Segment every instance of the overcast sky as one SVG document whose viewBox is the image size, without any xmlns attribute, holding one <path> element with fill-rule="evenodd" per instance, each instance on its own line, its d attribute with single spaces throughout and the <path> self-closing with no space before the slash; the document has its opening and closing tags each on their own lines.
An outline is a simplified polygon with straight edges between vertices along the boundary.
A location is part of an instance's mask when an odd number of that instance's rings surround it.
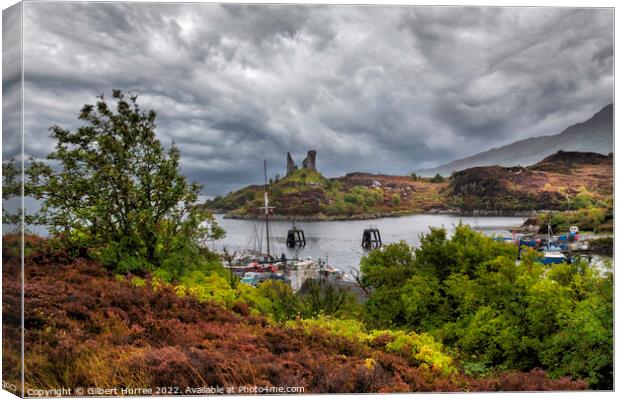
<svg viewBox="0 0 620 399">
<path fill-rule="evenodd" d="M 530 136 L 558 133 L 569 125 L 588 118 L 613 99 L 613 12 L 609 9 L 493 8 L 432 7 L 266 6 L 179 4 L 24 3 L 24 33 L 26 153 L 41 158 L 53 147 L 47 128 L 55 123 L 73 129 L 81 104 L 95 102 L 95 96 L 117 88 L 138 94 L 141 107 L 153 109 L 158 113 L 158 135 L 168 147 L 173 138 L 181 151 L 183 172 L 205 185 L 203 195 L 216 195 L 262 180 L 262 159 L 267 158 L 271 175 L 284 172 L 287 150 L 300 165 L 308 149 L 317 149 L 317 168 L 329 177 L 356 171 L 402 174 L 443 163 Z"/>
</svg>

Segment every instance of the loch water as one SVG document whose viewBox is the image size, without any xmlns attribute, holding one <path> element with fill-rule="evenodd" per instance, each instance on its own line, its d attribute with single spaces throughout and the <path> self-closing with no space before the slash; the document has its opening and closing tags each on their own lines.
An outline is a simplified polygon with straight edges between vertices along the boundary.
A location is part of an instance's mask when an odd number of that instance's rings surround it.
<svg viewBox="0 0 620 399">
<path fill-rule="evenodd" d="M 318 259 L 327 257 L 329 264 L 348 273 L 353 269 L 358 269 L 360 260 L 364 253 L 361 244 L 363 230 L 369 227 L 375 227 L 379 229 L 384 244 L 403 240 L 413 246 L 418 246 L 420 233 L 428 233 L 430 227 L 445 227 L 450 234 L 461 221 L 479 232 L 504 236 L 511 236 L 510 229 L 522 224 L 526 218 L 520 217 L 468 217 L 452 215 L 423 215 L 400 216 L 369 220 L 298 222 L 297 227 L 304 230 L 307 243 L 304 248 L 292 249 L 286 247 L 286 234 L 292 226 L 291 222 L 281 221 L 269 221 L 271 254 L 279 258 L 283 253 L 289 258 L 293 257 Z M 228 219 L 219 214 L 215 217 L 219 224 L 226 232 L 226 238 L 209 243 L 209 247 L 216 250 L 226 249 L 230 252 L 252 249 L 266 251 L 265 224 L 264 220 L 250 220 Z"/>
</svg>

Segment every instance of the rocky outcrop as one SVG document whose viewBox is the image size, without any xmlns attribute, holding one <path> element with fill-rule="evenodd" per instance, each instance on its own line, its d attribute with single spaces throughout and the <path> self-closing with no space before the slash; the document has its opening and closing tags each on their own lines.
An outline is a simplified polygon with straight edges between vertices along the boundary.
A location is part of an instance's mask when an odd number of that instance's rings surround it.
<svg viewBox="0 0 620 399">
<path fill-rule="evenodd" d="M 308 169 L 313 171 L 317 171 L 316 168 L 316 152 L 315 150 L 312 150 L 308 151 L 307 156 L 302 163 L 302 168 L 304 169 Z"/>
</svg>

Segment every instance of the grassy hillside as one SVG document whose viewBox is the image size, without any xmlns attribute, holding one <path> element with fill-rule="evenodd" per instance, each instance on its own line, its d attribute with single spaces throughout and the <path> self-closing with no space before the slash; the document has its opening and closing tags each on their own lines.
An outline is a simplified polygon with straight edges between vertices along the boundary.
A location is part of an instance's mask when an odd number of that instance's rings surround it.
<svg viewBox="0 0 620 399">
<path fill-rule="evenodd" d="M 598 204 L 599 207 L 609 207 L 613 189 L 613 157 L 594 153 L 559 152 L 530 167 L 507 167 L 493 166 L 473 168 L 454 173 L 449 179 L 437 179 L 406 176 L 394 176 L 354 173 L 338 178 L 326 178 L 316 172 L 301 169 L 269 186 L 270 204 L 275 206 L 274 215 L 282 218 L 337 219 L 370 218 L 383 216 L 446 211 L 468 213 L 475 210 L 480 211 L 506 213 L 539 210 L 575 210 Z M 261 215 L 259 208 L 263 203 L 263 186 L 249 186 L 223 197 L 218 197 L 204 205 L 209 209 L 227 213 L 233 217 L 253 218 Z"/>
</svg>

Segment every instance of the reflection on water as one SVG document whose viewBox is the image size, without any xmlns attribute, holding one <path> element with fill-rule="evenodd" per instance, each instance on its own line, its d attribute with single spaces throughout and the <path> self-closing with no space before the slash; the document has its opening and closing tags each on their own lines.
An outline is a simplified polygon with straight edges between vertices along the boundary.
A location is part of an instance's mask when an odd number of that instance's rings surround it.
<svg viewBox="0 0 620 399">
<path fill-rule="evenodd" d="M 314 259 L 327 257 L 330 264 L 342 270 L 357 269 L 363 252 L 361 247 L 362 231 L 370 225 L 379 229 L 384 244 L 403 240 L 414 246 L 419 245 L 419 234 L 428 232 L 430 227 L 446 227 L 450 234 L 460 221 L 479 231 L 486 233 L 496 233 L 500 235 L 510 235 L 510 228 L 522 224 L 525 218 L 521 217 L 466 217 L 450 215 L 415 215 L 403 217 L 385 218 L 373 220 L 336 221 L 320 222 L 300 222 L 296 225 L 305 231 L 307 246 L 297 250 L 287 248 L 285 244 L 287 231 L 293 226 L 290 222 L 276 221 L 270 222 L 271 254 L 279 257 L 283 252 L 289 258 L 296 255 L 303 258 L 310 257 Z M 222 215 L 216 215 L 217 221 L 226 232 L 226 237 L 210 244 L 211 249 L 222 250 L 225 246 L 230 252 L 246 249 L 266 249 L 265 230 L 264 221 L 253 221 L 233 219 L 224 219 Z"/>
</svg>

